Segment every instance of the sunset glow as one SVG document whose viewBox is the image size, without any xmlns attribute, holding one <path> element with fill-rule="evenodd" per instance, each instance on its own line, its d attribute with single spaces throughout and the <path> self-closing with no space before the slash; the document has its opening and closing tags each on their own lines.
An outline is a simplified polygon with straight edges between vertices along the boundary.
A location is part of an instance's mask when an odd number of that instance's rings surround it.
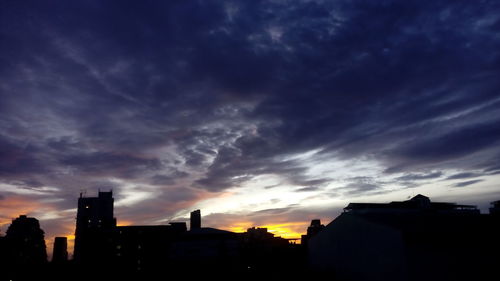
<svg viewBox="0 0 500 281">
<path fill-rule="evenodd" d="M 309 222 L 297 222 L 293 223 L 289 223 L 272 225 L 265 225 L 260 227 L 267 228 L 269 232 L 273 233 L 276 237 L 277 236 L 288 239 L 300 239 L 301 235 L 304 234 L 309 224 Z"/>
</svg>

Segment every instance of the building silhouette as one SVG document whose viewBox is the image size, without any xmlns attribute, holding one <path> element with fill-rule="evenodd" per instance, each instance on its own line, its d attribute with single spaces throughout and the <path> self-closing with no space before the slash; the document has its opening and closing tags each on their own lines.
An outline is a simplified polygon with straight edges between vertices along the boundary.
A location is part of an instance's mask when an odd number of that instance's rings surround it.
<svg viewBox="0 0 500 281">
<path fill-rule="evenodd" d="M 3 267 L 0 280 L 148 280 L 160 277 L 166 279 L 185 273 L 186 278 L 194 279 L 229 278 L 240 276 L 250 279 L 325 279 L 341 281 L 356 280 L 399 280 L 403 281 L 424 280 L 482 280 L 496 273 L 500 248 L 500 226 L 498 218 L 499 201 L 492 202 L 490 214 L 481 214 L 475 206 L 444 202 L 433 202 L 427 196 L 417 195 L 409 200 L 384 203 L 351 203 L 346 206 L 343 213 L 325 227 L 319 219 L 312 220 L 306 234 L 302 236 L 302 244 L 290 243 L 289 239 L 277 237 L 265 228 L 252 227 L 242 234 L 203 226 L 200 209 L 190 213 L 191 224 L 188 232 L 186 222 L 173 222 L 163 225 L 145 225 L 117 226 L 113 208 L 114 201 L 112 192 L 99 192 L 97 197 L 79 197 L 78 202 L 74 260 L 67 261 L 67 237 L 58 237 L 54 240 L 53 263 L 46 263 L 44 235 L 37 220 L 23 215 L 13 220 L 4 237 L 0 236 L 0 263 Z"/>
<path fill-rule="evenodd" d="M 432 202 L 428 197 L 417 195 L 409 200 L 382 204 L 376 203 L 352 203 L 347 206 L 342 214 L 334 220 L 315 236 L 310 239 L 308 247 L 308 260 L 311 270 L 333 276 L 337 280 L 484 280 L 496 271 L 498 264 L 497 254 L 500 249 L 498 235 L 500 235 L 498 221 L 493 220 L 491 215 L 482 215 L 475 206 L 443 202 Z"/>
<path fill-rule="evenodd" d="M 200 210 L 196 210 L 190 213 L 190 230 L 200 229 L 201 227 L 201 212 Z"/>
<path fill-rule="evenodd" d="M 303 246 L 307 246 L 308 241 L 314 236 L 322 230 L 323 230 L 325 226 L 322 224 L 320 219 L 315 219 L 313 220 L 312 220 L 310 225 L 307 229 L 306 235 L 302 235 L 301 239 L 301 243 Z"/>
<path fill-rule="evenodd" d="M 491 215 L 500 216 L 500 200 L 496 200 L 498 201 L 491 202 L 491 208 L 490 206 L 489 211 Z"/>
<path fill-rule="evenodd" d="M 114 249 L 112 241 L 116 225 L 116 220 L 113 214 L 113 205 L 114 201 L 112 191 L 108 192 L 99 192 L 97 197 L 83 197 L 81 193 L 78 201 L 78 205 L 76 223 L 74 251 L 74 260 L 80 263 L 101 264 L 113 258 L 114 254 Z"/>
<path fill-rule="evenodd" d="M 239 234 L 232 232 L 213 228 L 201 227 L 202 228 L 193 229 L 181 235 L 173 242 L 172 247 L 168 254 L 171 261 L 177 267 L 189 272 L 190 277 L 202 277 L 208 275 L 213 275 L 222 272 L 230 272 L 239 269 L 241 262 L 241 243 Z"/>
<path fill-rule="evenodd" d="M 186 232 L 186 225 L 183 221 L 182 223 L 171 223 L 167 225 L 137 226 L 121 226 L 117 227 L 113 238 L 113 243 L 115 250 L 114 262 L 122 268 L 126 268 L 128 272 L 138 273 L 139 274 L 144 272 L 151 273 L 161 272 L 169 262 L 167 255 L 171 248 L 171 244 L 177 239 L 179 235 Z"/>
<path fill-rule="evenodd" d="M 62 263 L 67 262 L 68 258 L 67 243 L 67 237 L 55 237 L 54 241 L 53 252 L 52 262 L 55 263 Z"/>
<path fill-rule="evenodd" d="M 299 249 L 296 244 L 290 244 L 288 240 L 277 236 L 269 232 L 267 228 L 252 227 L 252 228 L 247 229 L 247 232 L 241 234 L 243 241 L 243 258 L 248 268 L 251 273 L 267 273 L 265 274 L 276 273 L 285 274 L 289 268 L 298 269 L 301 262 Z"/>
<path fill-rule="evenodd" d="M 8 251 L 6 242 L 5 237 L 0 234 L 0 264 L 3 265 L 7 265 L 8 258 L 6 254 L 7 252 Z M 2 280 L 1 277 L 0 280 Z"/>
<path fill-rule="evenodd" d="M 152 277 L 160 274 L 164 274 L 165 270 L 184 270 L 194 277 L 218 276 L 221 272 L 238 274 L 252 272 L 266 273 L 279 270 L 283 271 L 298 256 L 297 245 L 291 245 L 287 239 L 276 237 L 265 228 L 250 228 L 244 233 L 238 233 L 202 226 L 200 209 L 190 213 L 190 230 L 187 231 L 186 222 L 171 222 L 167 225 L 127 226 L 116 226 L 116 220 L 113 215 L 113 197 L 111 192 L 99 192 L 97 197 L 85 197 L 81 195 L 78 201 L 74 258 L 77 267 L 83 273 L 79 276 L 83 279 L 98 277 L 102 279 L 111 278 L 119 279 Z M 120 269 L 117 273 L 116 268 Z"/>
<path fill-rule="evenodd" d="M 405 201 L 396 201 L 388 203 L 350 203 L 343 211 L 359 214 L 370 213 L 372 214 L 377 213 L 414 213 L 416 212 L 421 213 L 423 212 L 439 214 L 480 214 L 479 210 L 476 206 L 468 205 L 460 205 L 455 203 L 441 202 L 433 202 L 427 197 L 419 194 L 409 200 Z"/>
</svg>

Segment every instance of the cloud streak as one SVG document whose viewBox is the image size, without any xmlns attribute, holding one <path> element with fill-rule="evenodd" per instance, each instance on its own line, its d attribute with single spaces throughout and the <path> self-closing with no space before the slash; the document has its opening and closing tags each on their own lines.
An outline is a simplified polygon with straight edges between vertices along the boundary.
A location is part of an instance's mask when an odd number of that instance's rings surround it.
<svg viewBox="0 0 500 281">
<path fill-rule="evenodd" d="M 461 182 L 454 185 L 454 187 L 464 187 L 472 185 L 480 182 L 484 180 L 479 179 L 477 180 L 473 180 Z"/>
</svg>

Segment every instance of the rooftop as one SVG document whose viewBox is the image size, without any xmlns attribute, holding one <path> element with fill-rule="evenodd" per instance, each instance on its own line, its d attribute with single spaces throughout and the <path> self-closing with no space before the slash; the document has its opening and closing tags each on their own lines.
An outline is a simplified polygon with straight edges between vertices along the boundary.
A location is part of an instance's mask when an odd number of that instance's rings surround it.
<svg viewBox="0 0 500 281">
<path fill-rule="evenodd" d="M 480 213 L 476 206 L 470 205 L 459 205 L 455 203 L 441 202 L 433 202 L 427 197 L 420 194 L 408 200 L 404 201 L 395 201 L 388 203 L 350 203 L 344 210 L 345 212 L 358 211 L 363 211 L 371 210 L 369 211 L 382 210 L 388 211 L 390 210 L 397 211 L 395 210 L 419 211 L 423 210 L 438 211 L 448 211 Z"/>
</svg>

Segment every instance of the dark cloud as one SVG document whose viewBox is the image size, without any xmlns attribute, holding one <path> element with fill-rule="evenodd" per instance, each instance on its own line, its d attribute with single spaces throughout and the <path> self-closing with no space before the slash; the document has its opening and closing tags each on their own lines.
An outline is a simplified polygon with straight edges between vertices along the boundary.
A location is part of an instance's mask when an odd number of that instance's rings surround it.
<svg viewBox="0 0 500 281">
<path fill-rule="evenodd" d="M 327 182 L 329 179 L 310 179 L 303 174 L 307 169 L 300 166 L 299 162 L 291 160 L 275 162 L 269 157 L 259 156 L 255 154 L 253 148 L 248 148 L 244 146 L 238 147 L 224 147 L 219 150 L 217 155 L 210 166 L 205 178 L 200 179 L 196 183 L 203 188 L 212 191 L 217 191 L 236 186 L 258 175 L 271 174 L 276 174 L 284 176 L 290 183 L 297 185 L 319 184 Z"/>
<path fill-rule="evenodd" d="M 180 179 L 189 176 L 189 174 L 178 170 L 174 170 L 170 173 L 166 174 L 160 174 L 154 175 L 151 179 L 150 183 L 154 185 L 170 185 L 174 184 L 176 179 Z"/>
<path fill-rule="evenodd" d="M 446 160 L 450 158 L 459 158 L 463 156 L 471 154 L 484 148 L 494 145 L 500 141 L 500 129 L 498 125 L 499 120 L 495 120 L 491 122 L 481 123 L 468 126 L 434 138 L 425 139 L 410 143 L 399 152 L 405 158 L 421 160 L 433 160 L 435 161 Z"/>
<path fill-rule="evenodd" d="M 28 188 L 38 188 L 43 186 L 43 183 L 35 179 L 26 179 L 28 180 L 12 181 L 8 183 L 14 185 L 21 187 Z"/>
<path fill-rule="evenodd" d="M 27 140 L 23 142 L 16 142 L 0 135 L 0 157 L 3 161 L 0 161 L 0 176 L 5 178 L 22 177 L 31 174 L 39 174 L 47 171 L 46 169 L 37 156 L 41 153 L 40 150 L 31 144 Z"/>
<path fill-rule="evenodd" d="M 238 185 L 258 175 L 275 174 L 283 176 L 288 183 L 299 186 L 310 185 L 324 185 L 332 180 L 328 178 L 312 178 L 305 175 L 308 168 L 303 166 L 301 162 L 297 160 L 276 160 L 272 158 L 278 155 L 277 152 L 283 144 L 271 139 L 265 139 L 259 136 L 247 136 L 236 138 L 233 146 L 228 146 L 220 148 L 217 155 L 210 166 L 205 178 L 197 181 L 199 186 L 208 190 L 215 191 Z"/>
<path fill-rule="evenodd" d="M 287 208 L 277 208 L 260 210 L 252 213 L 248 216 L 253 216 L 270 215 L 278 215 L 283 214 L 289 212 L 289 211 L 294 208 L 289 207 Z"/>
<path fill-rule="evenodd" d="M 152 171 L 159 170 L 162 166 L 160 161 L 155 158 L 146 158 L 130 155 L 101 152 L 97 152 L 93 153 L 76 155 L 70 155 L 61 160 L 61 164 L 72 167 L 82 172 L 96 175 L 103 174 L 115 175 L 123 178 L 134 177 L 135 174 L 147 171 Z"/>
<path fill-rule="evenodd" d="M 358 182 L 356 183 L 351 183 L 339 189 L 342 191 L 344 195 L 353 196 L 364 194 L 375 193 L 380 189 L 380 186 L 374 184 Z"/>
<path fill-rule="evenodd" d="M 471 172 L 461 172 L 463 173 L 458 173 L 447 177 L 448 180 L 461 179 L 473 178 L 482 176 L 483 174 Z"/>
<path fill-rule="evenodd" d="M 413 173 L 407 174 L 403 176 L 396 178 L 397 181 L 417 181 L 422 180 L 433 179 L 441 177 L 443 173 L 441 172 L 430 172 L 432 173 L 423 174 L 419 174 Z"/>
<path fill-rule="evenodd" d="M 477 179 L 479 180 L 472 180 L 458 183 L 453 186 L 456 187 L 463 187 L 475 184 L 479 182 L 480 182 L 484 181 L 481 179 Z"/>
<path fill-rule="evenodd" d="M 271 189 L 279 186 L 282 184 L 275 184 L 273 185 L 265 186 L 264 189 Z"/>
<path fill-rule="evenodd" d="M 318 191 L 319 189 L 318 187 L 310 186 L 311 187 L 306 187 L 297 189 L 296 191 L 299 192 L 307 192 Z"/>
<path fill-rule="evenodd" d="M 121 186 L 119 183 L 113 182 L 109 180 L 93 180 L 86 185 L 86 189 L 93 192 L 94 191 L 110 191 L 119 189 Z M 86 194 L 86 196 L 94 196 L 91 194 Z"/>
<path fill-rule="evenodd" d="M 24 48 L 5 48 L 13 56 L 5 61 L 12 66 L 11 79 L 32 75 L 33 83 L 23 87 L 32 102 L 21 107 L 41 106 L 50 113 L 73 122 L 73 127 L 81 133 L 78 138 L 65 137 L 48 142 L 49 147 L 63 151 L 104 146 L 113 151 L 141 150 L 174 142 L 188 166 L 199 167 L 210 162 L 214 154 L 227 154 L 228 146 L 221 144 L 230 140 L 237 131 L 230 127 L 209 133 L 205 131 L 193 131 L 180 139 L 175 131 L 228 119 L 256 125 L 257 135 L 241 135 L 234 144 L 249 168 L 236 167 L 231 173 L 232 165 L 219 173 L 214 165 L 207 177 L 198 182 L 210 189 L 227 187 L 236 175 L 242 180 L 259 173 L 257 167 L 275 155 L 326 146 L 351 156 L 369 151 L 381 143 L 399 144 L 385 153 L 392 159 L 406 159 L 401 167 L 409 167 L 409 162 L 429 163 L 463 156 L 493 145 L 498 137 L 493 120 L 470 125 L 466 122 L 455 130 L 433 138 L 419 137 L 408 141 L 408 137 L 455 124 L 456 118 L 418 127 L 412 125 L 454 114 L 495 99 L 497 84 L 495 77 L 498 42 L 488 35 L 494 32 L 494 4 L 471 5 L 438 1 L 429 4 L 413 1 L 372 4 L 355 1 L 320 2 L 298 1 L 294 3 L 260 2 L 249 5 L 242 0 L 231 3 L 145 3 L 141 5 L 117 3 L 68 5 L 56 2 L 48 7 L 36 5 L 28 11 L 13 3 L 5 7 L 2 34 Z M 37 97 L 35 92 L 51 92 L 54 98 L 49 100 Z M 29 16 L 32 20 L 24 25 L 16 19 Z M 401 134 L 388 133 L 392 128 L 402 128 Z M 34 34 L 35 25 L 43 27 L 43 32 Z M 111 13 L 121 6 L 122 14 Z M 118 26 L 127 33 L 115 32 Z M 10 107 L 11 116 L 17 113 Z M 59 17 L 48 16 L 57 12 Z"/>
<path fill-rule="evenodd" d="M 500 154 L 498 154 L 488 159 L 479 165 L 478 164 L 478 168 L 484 169 L 484 172 L 487 174 L 494 174 L 499 172 L 500 170 Z"/>
</svg>

